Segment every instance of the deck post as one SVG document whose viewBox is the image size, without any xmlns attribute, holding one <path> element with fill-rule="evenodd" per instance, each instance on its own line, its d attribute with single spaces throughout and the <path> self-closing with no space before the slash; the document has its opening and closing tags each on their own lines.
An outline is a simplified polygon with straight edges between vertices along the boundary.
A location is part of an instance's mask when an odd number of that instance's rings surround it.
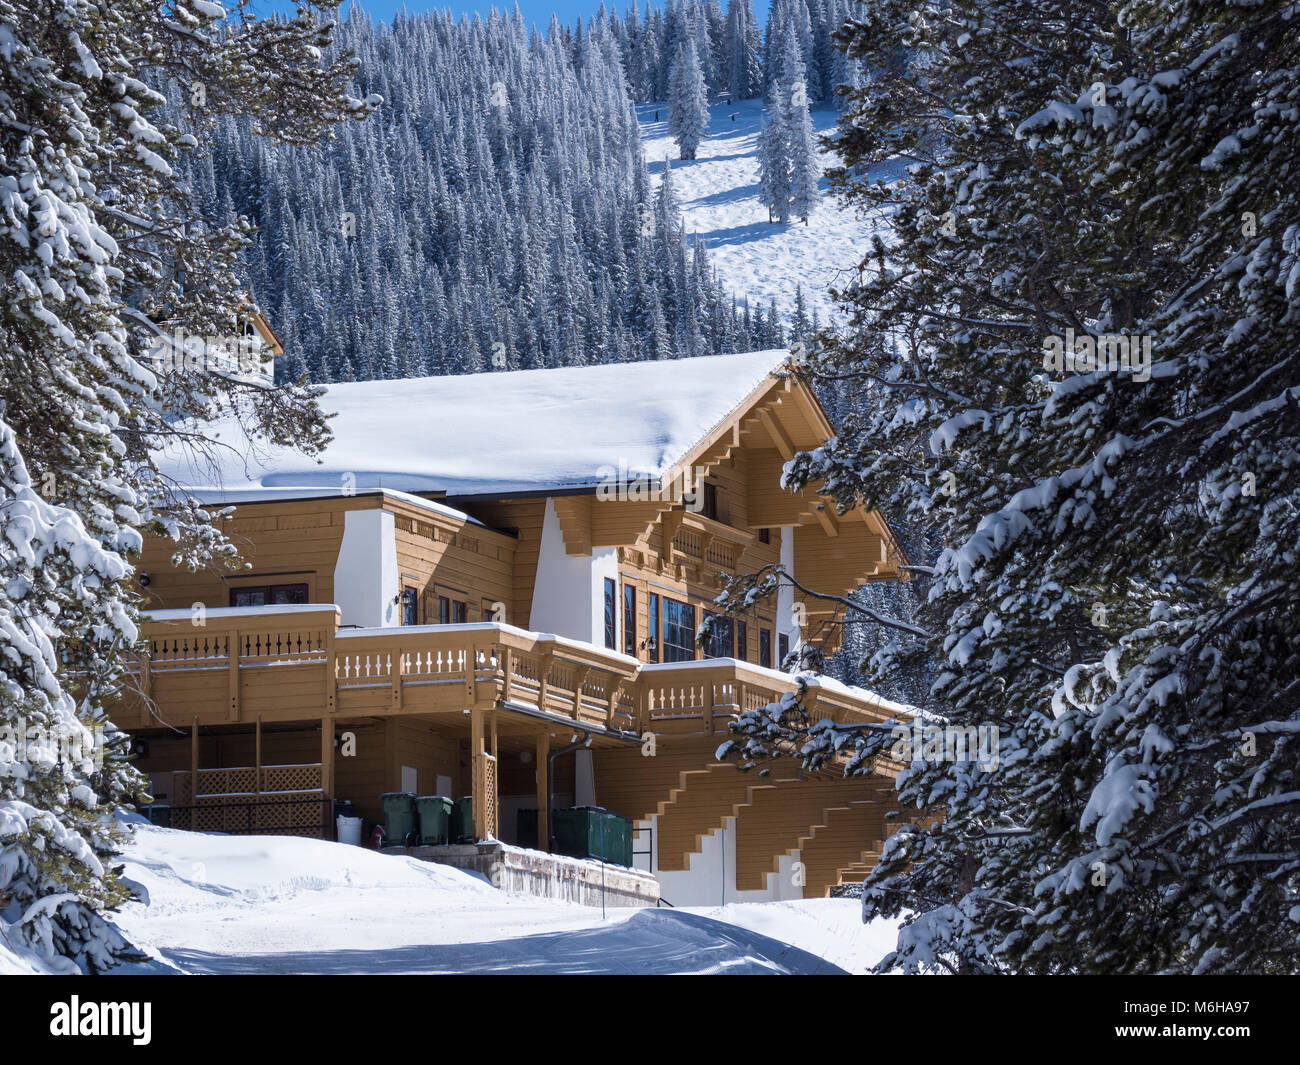
<svg viewBox="0 0 1300 1065">
<path fill-rule="evenodd" d="M 255 720 L 255 794 L 259 799 L 262 792 L 262 716 L 260 713 Z"/>
<path fill-rule="evenodd" d="M 334 762 L 334 732 L 333 719 L 329 717 L 321 717 L 321 785 L 322 797 L 327 800 L 332 799 Z"/>
<path fill-rule="evenodd" d="M 471 710 L 471 780 L 472 810 L 475 838 L 480 841 L 486 837 L 487 816 L 483 764 L 485 757 L 485 712 L 480 708 L 474 706 Z"/>
<path fill-rule="evenodd" d="M 191 806 L 197 809 L 199 792 L 199 781 L 198 776 L 199 768 L 198 715 L 193 718 L 191 737 Z M 197 819 L 192 817 L 192 823 L 196 823 Z"/>
<path fill-rule="evenodd" d="M 545 852 L 550 852 L 549 766 L 550 734 L 546 730 L 537 735 L 535 753 L 537 797 L 537 848 Z"/>
</svg>

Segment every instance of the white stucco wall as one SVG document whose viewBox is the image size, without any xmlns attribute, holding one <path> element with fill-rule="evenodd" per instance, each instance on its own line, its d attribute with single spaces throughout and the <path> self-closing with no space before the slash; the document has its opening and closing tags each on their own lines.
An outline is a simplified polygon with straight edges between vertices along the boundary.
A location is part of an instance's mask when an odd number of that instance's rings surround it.
<svg viewBox="0 0 1300 1065">
<path fill-rule="evenodd" d="M 561 526 L 552 499 L 547 498 L 529 626 L 534 631 L 560 635 L 594 644 L 599 647 L 604 645 L 604 579 L 615 580 L 617 596 L 622 594 L 618 589 L 617 549 L 611 548 L 597 549 L 585 557 L 566 554 Z M 620 602 L 616 600 L 615 618 L 619 631 L 615 646 L 621 648 L 622 611 Z"/>
<path fill-rule="evenodd" d="M 659 871 L 657 815 L 648 822 L 638 822 L 638 828 L 649 825 L 654 831 L 656 853 L 649 855 L 639 854 L 634 859 L 634 867 L 652 872 L 660 882 L 662 897 L 674 906 L 716 906 L 728 903 L 780 901 L 803 898 L 802 887 L 794 884 L 794 864 L 800 858 L 797 850 L 780 857 L 778 872 L 767 875 L 764 889 L 740 891 L 736 890 L 735 817 L 726 817 L 722 828 L 714 831 L 704 838 L 700 850 L 690 855 L 687 871 Z M 634 838 L 634 850 L 645 851 L 650 839 L 643 831 Z"/>
<path fill-rule="evenodd" d="M 800 643 L 800 632 L 793 619 L 794 591 L 791 586 L 783 582 L 778 590 L 777 601 L 777 614 L 775 625 L 778 634 L 784 633 L 789 636 L 790 651 L 796 649 Z M 782 526 L 781 531 L 780 562 L 786 573 L 792 577 L 796 577 L 794 566 L 794 526 Z M 773 647 L 773 666 L 780 668 L 779 639 Z"/>
<path fill-rule="evenodd" d="M 341 609 L 341 624 L 368 627 L 400 625 L 399 605 L 394 600 L 399 594 L 399 575 L 396 550 L 394 516 L 390 511 L 375 509 L 346 511 L 344 533 L 334 573 L 334 601 Z"/>
</svg>

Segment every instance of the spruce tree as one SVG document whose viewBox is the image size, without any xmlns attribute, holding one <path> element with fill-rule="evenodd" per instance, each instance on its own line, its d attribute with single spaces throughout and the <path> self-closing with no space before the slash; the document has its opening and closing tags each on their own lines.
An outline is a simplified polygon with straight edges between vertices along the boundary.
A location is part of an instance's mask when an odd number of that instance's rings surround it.
<svg viewBox="0 0 1300 1065">
<path fill-rule="evenodd" d="M 670 86 L 668 127 L 678 146 L 681 160 L 694 160 L 700 143 L 707 136 L 709 119 L 706 85 L 694 41 L 686 40 L 678 47 L 670 78 Z"/>
<path fill-rule="evenodd" d="M 178 162 L 220 114 L 252 114 L 258 136 L 281 142 L 310 143 L 343 118 L 364 116 L 373 108 L 344 91 L 354 69 L 346 56 L 322 61 L 331 33 L 308 6 L 292 20 L 228 22 L 217 4 L 137 0 L 60 6 L 56 17 L 36 0 L 0 0 L 0 266 L 7 286 L 0 317 L 0 792 L 0 911 L 21 942 L 53 966 L 99 972 L 127 949 L 101 915 L 128 895 L 110 858 L 123 839 L 111 810 L 144 790 L 104 709 L 127 682 L 124 663 L 138 636 L 131 561 L 148 529 L 176 539 L 175 562 L 195 564 L 229 559 L 234 551 L 195 503 L 162 481 L 152 461 L 158 448 L 187 446 L 186 418 L 227 412 L 242 419 L 253 436 L 316 450 L 327 437 L 310 389 L 238 379 L 209 361 L 169 362 L 168 334 L 238 342 L 248 293 L 234 266 L 249 237 L 244 219 L 218 223 L 202 217 L 203 195 L 178 177 Z M 167 78 L 183 82 L 190 109 L 186 124 L 160 119 Z"/>
<path fill-rule="evenodd" d="M 845 504 L 867 499 L 903 529 L 920 528 L 910 570 L 920 593 L 914 617 L 892 617 L 851 604 L 849 618 L 895 634 L 863 667 L 867 684 L 929 671 L 922 709 L 935 729 L 995 729 L 987 758 L 912 752 L 897 782 L 902 817 L 863 893 L 864 917 L 908 915 L 882 971 L 1294 973 L 1300 943 L 1300 787 L 1297 783 L 1300 671 L 1294 604 L 1300 569 L 1300 125 L 1300 41 L 1284 0 L 1232 6 L 1200 0 L 1092 4 L 1015 0 L 956 0 L 932 11 L 903 0 L 876 0 L 839 39 L 873 71 L 873 80 L 849 98 L 837 142 L 845 165 L 831 179 L 850 205 L 895 209 L 896 241 L 865 247 L 859 283 L 839 294 L 854 323 L 844 335 L 824 334 L 808 372 L 856 382 L 856 410 L 827 448 L 791 463 L 791 484 L 824 484 Z M 853 750 L 855 771 L 896 743 L 889 730 L 845 731 L 765 714 L 744 714 L 737 739 L 750 753 L 796 743 L 816 765 L 834 750 Z M 865 180 L 871 166 L 900 156 L 911 161 L 903 180 L 887 189 Z M 769 592 L 780 576 L 753 578 Z"/>
</svg>

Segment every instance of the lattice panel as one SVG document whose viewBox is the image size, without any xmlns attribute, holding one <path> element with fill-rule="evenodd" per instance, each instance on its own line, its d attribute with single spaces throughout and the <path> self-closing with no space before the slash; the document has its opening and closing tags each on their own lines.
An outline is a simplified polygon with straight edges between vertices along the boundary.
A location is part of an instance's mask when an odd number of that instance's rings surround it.
<svg viewBox="0 0 1300 1065">
<path fill-rule="evenodd" d="M 301 765 L 263 766 L 262 771 L 263 783 L 262 792 L 283 792 L 308 791 L 321 788 L 321 766 L 317 764 Z"/>
<path fill-rule="evenodd" d="M 498 827 L 497 770 L 497 760 L 489 754 L 484 753 L 476 756 L 474 769 L 475 783 L 473 797 L 475 821 L 482 824 L 482 837 L 487 838 L 499 838 Z"/>
</svg>

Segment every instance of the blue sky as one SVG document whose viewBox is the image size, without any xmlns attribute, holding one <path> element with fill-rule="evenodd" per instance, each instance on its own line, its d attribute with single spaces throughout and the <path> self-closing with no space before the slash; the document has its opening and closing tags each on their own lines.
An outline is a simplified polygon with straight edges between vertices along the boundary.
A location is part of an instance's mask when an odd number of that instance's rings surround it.
<svg viewBox="0 0 1300 1065">
<path fill-rule="evenodd" d="M 450 9 L 458 14 L 478 12 L 485 15 L 494 4 L 493 0 L 361 0 L 360 6 L 378 20 L 391 21 L 393 14 L 403 8 L 411 12 Z M 553 11 L 562 24 L 572 25 L 579 16 L 585 21 L 599 9 L 602 0 L 519 0 L 519 6 L 526 23 L 535 24 L 544 29 Z M 294 10 L 292 0 L 252 0 L 249 9 L 258 14 L 265 14 L 277 10 L 288 12 Z M 752 3 L 761 24 L 766 15 L 766 0 L 758 0 Z M 631 0 L 607 0 L 607 6 L 614 8 L 621 14 Z M 495 0 L 495 7 L 506 10 L 512 9 L 514 0 Z M 645 12 L 647 5 L 646 0 L 637 0 L 638 10 Z M 349 4 L 355 0 L 346 0 L 340 10 L 345 16 Z M 663 6 L 658 0 L 654 0 L 653 7 Z"/>
</svg>

